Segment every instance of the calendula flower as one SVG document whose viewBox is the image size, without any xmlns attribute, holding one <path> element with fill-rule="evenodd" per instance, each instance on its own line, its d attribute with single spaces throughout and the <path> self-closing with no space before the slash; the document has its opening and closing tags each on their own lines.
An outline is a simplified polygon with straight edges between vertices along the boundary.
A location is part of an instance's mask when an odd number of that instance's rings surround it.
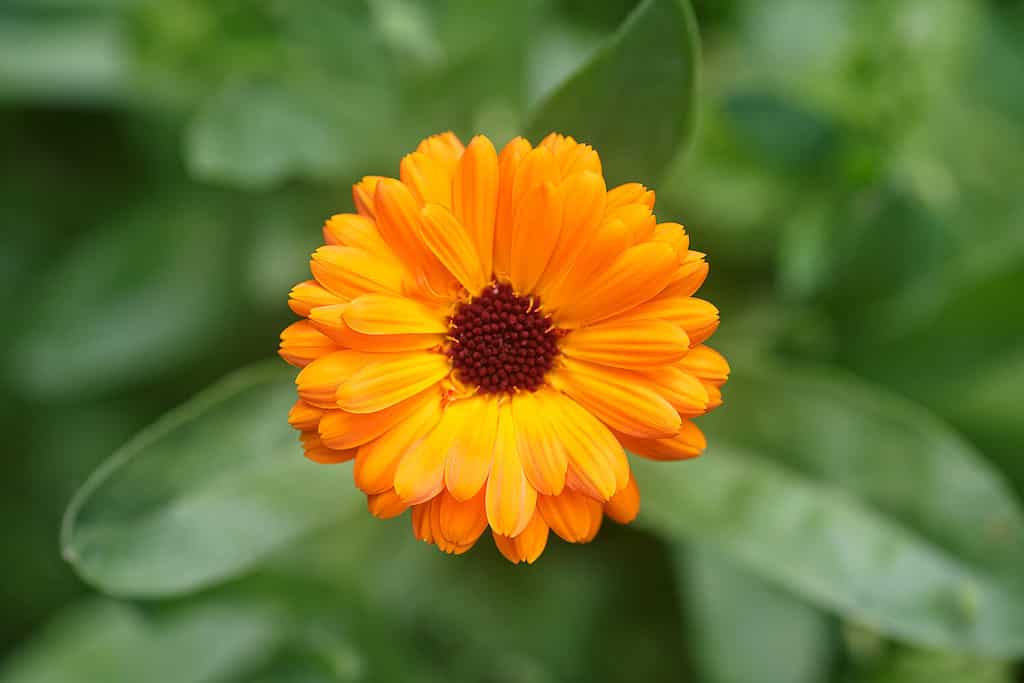
<svg viewBox="0 0 1024 683">
<path fill-rule="evenodd" d="M 369 176 L 353 187 L 356 213 L 333 215 L 323 227 L 325 244 L 311 256 L 312 279 L 292 288 L 289 305 L 303 319 L 284 330 L 279 354 L 298 368 L 298 399 L 289 416 L 308 458 L 322 464 L 354 460 L 354 482 L 367 496 L 370 513 L 385 519 L 410 509 L 415 536 L 453 554 L 467 551 L 489 527 L 498 549 L 512 562 L 533 562 L 545 548 L 550 529 L 568 542 L 588 542 L 599 531 L 604 515 L 626 524 L 637 515 L 640 497 L 624 450 L 655 460 L 680 460 L 698 456 L 707 443 L 691 419 L 719 405 L 729 369 L 724 357 L 703 344 L 719 325 L 715 306 L 693 295 L 709 273 L 704 254 L 691 250 L 683 226 L 654 218 L 654 192 L 635 182 L 607 189 L 597 152 L 571 138 L 552 133 L 536 147 L 516 137 L 498 154 L 489 139 L 478 135 L 465 147 L 452 133 L 430 137 L 401 161 L 399 179 Z"/>
</svg>

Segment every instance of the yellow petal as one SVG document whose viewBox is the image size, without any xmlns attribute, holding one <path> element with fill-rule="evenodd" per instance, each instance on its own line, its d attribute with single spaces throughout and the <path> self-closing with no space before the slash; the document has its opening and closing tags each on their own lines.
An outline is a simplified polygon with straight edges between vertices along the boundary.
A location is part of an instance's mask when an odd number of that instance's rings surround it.
<svg viewBox="0 0 1024 683">
<path fill-rule="evenodd" d="M 627 487 L 616 493 L 604 506 L 604 510 L 608 517 L 621 524 L 628 524 L 636 518 L 640 507 L 640 495 L 635 479 L 631 474 Z"/>
<path fill-rule="evenodd" d="M 450 209 L 451 203 L 451 188 L 452 180 L 450 172 L 440 161 L 422 152 L 415 152 L 403 158 L 400 165 L 400 179 L 412 192 L 421 205 L 428 203 L 435 203 Z"/>
<path fill-rule="evenodd" d="M 449 130 L 429 137 L 420 142 L 416 151 L 428 155 L 446 167 L 451 173 L 464 152 L 464 146 L 457 136 Z"/>
<path fill-rule="evenodd" d="M 514 563 L 526 562 L 531 565 L 542 553 L 546 545 L 549 533 L 549 529 L 539 512 L 535 512 L 526 528 L 517 536 L 513 538 L 494 533 L 492 535 L 496 545 L 504 557 Z"/>
<path fill-rule="evenodd" d="M 677 266 L 677 255 L 670 245 L 659 242 L 647 242 L 628 248 L 603 272 L 597 273 L 593 284 L 586 288 L 585 295 L 559 309 L 555 317 L 556 322 L 567 327 L 573 327 L 613 316 L 651 299 L 663 289 Z"/>
<path fill-rule="evenodd" d="M 325 411 L 309 404 L 299 398 L 290 410 L 288 416 L 288 422 L 294 429 L 302 431 L 316 431 L 320 420 Z"/>
<path fill-rule="evenodd" d="M 349 461 L 356 455 L 356 450 L 335 450 L 327 448 L 321 441 L 315 431 L 303 432 L 300 436 L 300 440 L 302 444 L 305 457 L 310 460 L 319 464 L 337 464 Z"/>
<path fill-rule="evenodd" d="M 415 287 L 431 295 L 442 296 L 449 294 L 454 283 L 447 271 L 420 238 L 420 204 L 405 185 L 397 180 L 385 178 L 379 181 L 376 188 L 375 205 L 377 216 L 377 227 L 384 239 L 413 276 Z"/>
<path fill-rule="evenodd" d="M 454 403 L 446 409 L 461 412 L 464 428 L 456 435 L 446 461 L 445 472 L 445 485 L 449 492 L 458 500 L 468 500 L 482 490 L 490 471 L 498 421 L 498 400 L 492 397 L 474 396 Z"/>
<path fill-rule="evenodd" d="M 604 322 L 572 331 L 562 340 L 561 349 L 564 354 L 573 358 L 615 367 L 630 369 L 640 369 L 668 364 L 681 359 L 689 350 L 689 338 L 679 327 L 657 320 L 642 320 L 623 322 Z"/>
<path fill-rule="evenodd" d="M 295 380 L 300 398 L 314 406 L 330 409 L 337 409 L 336 393 L 338 386 L 358 369 L 368 362 L 368 354 L 350 350 L 334 351 L 317 359 L 301 370 Z"/>
<path fill-rule="evenodd" d="M 517 294 L 530 294 L 547 266 L 558 240 L 562 219 L 562 196 L 552 182 L 546 182 L 534 188 L 523 196 L 517 204 L 514 217 L 510 266 L 510 281 Z"/>
<path fill-rule="evenodd" d="M 699 456 L 706 447 L 706 438 L 699 428 L 689 420 L 683 420 L 679 433 L 671 438 L 659 439 L 641 439 L 625 434 L 617 434 L 618 438 L 624 448 L 637 455 L 654 460 L 667 461 L 687 459 Z"/>
<path fill-rule="evenodd" d="M 536 503 L 537 493 L 526 478 L 521 465 L 518 451 L 515 424 L 510 405 L 506 402 L 500 406 L 498 425 L 491 471 L 486 485 L 485 504 L 489 524 L 496 533 L 514 537 L 523 531 L 532 518 Z"/>
<path fill-rule="evenodd" d="M 382 493 L 367 495 L 367 506 L 370 513 L 376 517 L 382 519 L 389 519 L 397 516 L 403 513 L 408 507 L 397 495 L 392 488 Z"/>
<path fill-rule="evenodd" d="M 553 385 L 565 392 L 612 429 L 643 438 L 659 438 L 673 436 L 680 429 L 680 419 L 675 409 L 659 394 L 643 382 L 637 380 L 635 375 L 627 371 L 564 358 L 562 367 L 555 371 L 551 380 Z"/>
<path fill-rule="evenodd" d="M 362 249 L 330 245 L 321 247 L 314 252 L 310 266 L 312 272 L 317 281 L 329 291 L 346 300 L 350 300 L 363 294 L 377 292 L 401 293 L 403 272 L 398 264 L 389 259 L 385 259 Z"/>
<path fill-rule="evenodd" d="M 289 307 L 299 316 L 308 316 L 314 307 L 344 303 L 343 299 L 331 293 L 312 279 L 296 284 L 292 289 L 289 296 Z"/>
<path fill-rule="evenodd" d="M 719 386 L 727 381 L 730 371 L 729 363 L 720 353 L 705 345 L 698 345 L 691 349 L 687 355 L 677 363 L 678 367 L 700 379 Z"/>
<path fill-rule="evenodd" d="M 471 295 L 475 295 L 489 282 L 489 270 L 484 271 L 476 247 L 463 225 L 444 207 L 434 204 L 429 204 L 422 210 L 421 235 L 424 242 L 451 274 Z"/>
<path fill-rule="evenodd" d="M 557 244 L 537 288 L 544 301 L 550 288 L 555 288 L 567 277 L 584 246 L 592 237 L 600 225 L 604 212 L 605 194 L 605 183 L 600 175 L 590 172 L 582 172 L 569 177 L 558 187 L 562 198 L 562 222 Z"/>
<path fill-rule="evenodd" d="M 414 334 L 374 335 L 357 332 L 351 329 L 345 321 L 343 316 L 349 304 L 315 307 L 310 313 L 310 322 L 338 344 L 346 348 L 377 353 L 423 350 L 439 347 L 444 339 L 442 334 Z"/>
<path fill-rule="evenodd" d="M 373 354 L 363 366 L 344 380 L 338 387 L 336 397 L 338 406 L 347 411 L 357 413 L 369 413 L 382 410 L 420 392 L 437 383 L 450 372 L 450 363 L 447 357 L 439 353 L 423 352 L 408 352 L 388 354 Z"/>
<path fill-rule="evenodd" d="M 442 413 L 441 399 L 439 392 L 434 400 L 429 402 L 419 411 L 414 413 L 377 439 L 360 447 L 354 464 L 353 473 L 355 483 L 358 488 L 368 494 L 377 494 L 393 488 L 395 472 L 399 461 L 404 453 L 424 438 L 440 421 Z"/>
<path fill-rule="evenodd" d="M 558 536 L 571 543 L 584 543 L 592 540 L 600 528 L 603 515 L 602 503 L 582 494 L 567 489 L 558 496 L 539 496 L 537 506 L 546 523 Z"/>
<path fill-rule="evenodd" d="M 302 368 L 318 358 L 339 350 L 339 346 L 310 323 L 304 320 L 290 325 L 282 331 L 280 338 L 279 355 L 287 362 L 296 367 Z"/>
<path fill-rule="evenodd" d="M 458 401 L 445 406 L 439 423 L 423 440 L 409 448 L 402 457 L 395 475 L 395 489 L 402 498 L 410 504 L 422 503 L 438 494 L 444 486 L 445 469 L 449 456 L 462 435 L 474 427 L 466 419 L 472 412 L 463 401 Z"/>
<path fill-rule="evenodd" d="M 455 169 L 452 187 L 452 206 L 454 215 L 464 228 L 475 246 L 484 280 L 489 280 L 492 272 L 494 235 L 498 196 L 499 176 L 498 160 L 494 146 L 486 136 L 478 135 L 471 140 Z"/>
<path fill-rule="evenodd" d="M 550 424 L 557 438 L 562 444 L 568 457 L 569 465 L 566 480 L 566 487 L 582 491 L 600 500 L 606 500 L 628 482 L 629 467 L 623 449 L 610 430 L 571 398 L 556 395 L 558 400 L 552 402 Z"/>
<path fill-rule="evenodd" d="M 651 387 L 667 400 L 682 417 L 696 417 L 707 412 L 709 401 L 709 395 L 702 382 L 677 366 L 669 366 L 641 372 L 647 383 Z"/>
<path fill-rule="evenodd" d="M 568 457 L 564 446 L 549 423 L 550 416 L 557 408 L 557 397 L 549 390 L 543 389 L 537 392 L 521 392 L 512 397 L 512 411 L 516 427 L 517 445 L 524 472 L 531 485 L 541 494 L 558 495 L 564 489 L 568 462 Z"/>
<path fill-rule="evenodd" d="M 530 143 L 520 136 L 505 145 L 499 157 L 499 187 L 495 223 L 493 269 L 496 274 L 506 277 L 510 270 L 513 219 L 515 204 L 513 200 L 514 182 L 518 168 L 524 158 L 532 149 Z"/>
<path fill-rule="evenodd" d="M 366 176 L 358 183 L 353 186 L 353 200 L 358 213 L 371 219 L 375 218 L 374 198 L 377 184 L 381 178 L 380 176 Z"/>
<path fill-rule="evenodd" d="M 382 294 L 369 294 L 355 298 L 344 308 L 343 317 L 348 327 L 357 332 L 370 335 L 441 334 L 447 332 L 448 328 L 444 315 L 420 302 L 406 297 Z"/>
<path fill-rule="evenodd" d="M 319 421 L 318 429 L 321 439 L 328 447 L 336 449 L 346 449 L 360 446 L 373 440 L 390 430 L 414 413 L 424 409 L 429 401 L 438 401 L 437 392 L 429 390 L 377 412 L 362 414 L 351 413 L 341 410 L 329 410 Z"/>
<path fill-rule="evenodd" d="M 608 210 L 610 211 L 622 206 L 629 204 L 637 203 L 646 205 L 649 209 L 653 209 L 655 201 L 655 193 L 639 183 L 632 182 L 617 186 L 608 191 L 607 202 Z"/>
<path fill-rule="evenodd" d="M 465 501 L 460 501 L 452 496 L 447 492 L 442 492 L 439 497 L 439 521 L 440 533 L 447 541 L 458 546 L 463 546 L 474 543 L 487 527 L 487 519 L 484 502 L 484 493 L 482 489 L 477 495 Z"/>
</svg>

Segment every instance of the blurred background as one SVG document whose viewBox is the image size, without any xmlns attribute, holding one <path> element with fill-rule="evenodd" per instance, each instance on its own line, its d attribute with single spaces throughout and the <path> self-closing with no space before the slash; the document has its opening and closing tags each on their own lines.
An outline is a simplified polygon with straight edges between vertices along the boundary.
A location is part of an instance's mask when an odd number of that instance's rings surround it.
<svg viewBox="0 0 1024 683">
<path fill-rule="evenodd" d="M 291 320 L 286 291 L 303 278 L 324 217 L 351 209 L 350 184 L 365 174 L 396 175 L 398 160 L 424 136 L 451 128 L 465 139 L 483 131 L 499 144 L 524 130 L 532 107 L 592 55 L 634 7 L 632 0 L 525 0 L 487 4 L 469 0 L 0 0 L 0 293 L 6 321 L 0 372 L 3 436 L 0 681 L 685 680 L 719 683 L 770 681 L 1024 681 L 1014 662 L 1024 647 L 992 646 L 972 640 L 961 649 L 903 637 L 819 597 L 829 588 L 802 592 L 755 570 L 768 562 L 736 563 L 705 542 L 669 543 L 646 528 L 605 528 L 594 544 L 578 548 L 555 542 L 533 569 L 505 567 L 491 547 L 478 548 L 449 578 L 504 602 L 432 604 L 371 598 L 407 576 L 382 571 L 375 592 L 338 601 L 345 639 L 328 622 L 276 650 L 258 633 L 241 645 L 226 635 L 277 613 L 235 623 L 204 620 L 233 591 L 290 597 L 285 602 L 316 605 L 325 591 L 265 577 L 224 588 L 198 606 L 188 599 L 130 604 L 97 597 L 61 558 L 57 535 L 63 510 L 89 473 L 132 434 L 228 372 L 274 354 L 279 331 Z M 758 404 L 743 381 L 743 359 L 767 353 L 780 362 L 828 368 L 823 391 L 891 402 L 952 441 L 993 478 L 1017 512 L 1024 489 L 1024 2 L 998 0 L 694 0 L 702 54 L 696 132 L 659 178 L 637 178 L 657 190 L 659 218 L 684 222 L 713 267 L 705 295 L 723 311 L 717 346 L 738 363 L 709 431 L 755 447 Z M 887 451 L 892 463 L 869 474 L 878 485 L 929 495 L 931 481 L 898 464 L 905 442 Z M 830 490 L 857 496 L 864 471 L 828 472 Z M 224 638 L 209 655 L 233 664 L 185 673 L 174 668 Z M 388 557 L 424 553 L 402 524 Z M 316 582 L 345 574 L 324 558 Z M 152 611 L 167 631 L 138 629 Z M 899 518 L 900 504 L 878 506 Z"/>
</svg>

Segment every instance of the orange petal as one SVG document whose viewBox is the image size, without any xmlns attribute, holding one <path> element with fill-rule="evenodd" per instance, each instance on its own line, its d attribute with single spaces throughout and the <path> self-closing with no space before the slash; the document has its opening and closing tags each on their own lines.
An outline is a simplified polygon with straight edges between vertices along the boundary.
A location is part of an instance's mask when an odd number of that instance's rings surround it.
<svg viewBox="0 0 1024 683">
<path fill-rule="evenodd" d="M 709 412 L 719 407 L 723 404 L 722 393 L 718 386 L 709 382 L 701 381 L 701 383 L 708 395 L 708 400 L 705 412 Z"/>
<path fill-rule="evenodd" d="M 549 533 L 549 529 L 539 512 L 535 512 L 526 528 L 517 536 L 513 538 L 494 533 L 492 535 L 496 545 L 504 557 L 514 563 L 526 562 L 530 565 L 538 558 L 545 548 Z"/>
<path fill-rule="evenodd" d="M 448 541 L 457 546 L 463 546 L 475 543 L 487 526 L 487 519 L 484 502 L 484 493 L 482 489 L 477 495 L 465 501 L 459 501 L 447 492 L 442 492 L 439 497 L 439 520 L 440 534 Z"/>
<path fill-rule="evenodd" d="M 476 247 L 470 235 L 463 226 L 445 207 L 431 203 L 422 209 L 421 236 L 424 242 L 455 279 L 474 296 L 488 283 L 490 270 L 484 270 Z"/>
<path fill-rule="evenodd" d="M 293 312 L 304 317 L 309 315 L 312 308 L 328 305 L 341 304 L 344 300 L 325 289 L 314 280 L 308 280 L 297 284 L 292 289 L 289 296 L 289 306 Z"/>
<path fill-rule="evenodd" d="M 581 292 L 588 292 L 596 280 L 603 276 L 603 272 L 629 247 L 631 236 L 628 228 L 620 219 L 601 223 L 593 234 L 580 240 L 576 258 L 568 265 L 560 278 L 556 277 L 545 289 L 542 303 L 544 307 L 555 312 L 555 318 L 559 320 L 560 312 L 564 308 L 579 304 Z"/>
<path fill-rule="evenodd" d="M 494 234 L 498 195 L 499 173 L 497 154 L 493 145 L 486 136 L 478 135 L 471 140 L 455 169 L 452 187 L 452 206 L 454 215 L 461 224 L 475 246 L 481 270 L 486 281 L 490 279 L 492 271 Z M 470 292 L 478 291 L 470 288 Z"/>
<path fill-rule="evenodd" d="M 519 199 L 514 214 L 510 268 L 510 281 L 517 293 L 528 294 L 532 292 L 548 264 L 558 240 L 562 219 L 562 196 L 552 182 L 546 182 L 533 188 Z M 529 157 L 523 164 L 529 163 Z"/>
<path fill-rule="evenodd" d="M 325 355 L 339 350 L 339 346 L 310 323 L 304 320 L 293 323 L 283 330 L 280 336 L 279 355 L 287 362 L 296 367 L 302 368 L 318 358 Z"/>
<path fill-rule="evenodd" d="M 637 203 L 646 205 L 649 209 L 653 209 L 655 201 L 655 193 L 639 183 L 632 182 L 617 186 L 608 191 L 607 202 L 608 210 L 611 211 L 619 207 L 629 204 Z"/>
<path fill-rule="evenodd" d="M 647 242 L 628 248 L 603 272 L 598 273 L 592 286 L 588 287 L 585 296 L 576 299 L 557 311 L 555 321 L 565 326 L 574 327 L 589 321 L 596 321 L 613 316 L 651 299 L 663 289 L 677 266 L 677 257 L 670 245 L 660 242 Z"/>
<path fill-rule="evenodd" d="M 697 346 L 710 337 L 719 325 L 719 310 L 712 304 L 702 299 L 690 297 L 678 323 L 687 333 L 693 346 Z"/>
<path fill-rule="evenodd" d="M 667 295 L 689 297 L 699 289 L 707 278 L 709 271 L 709 265 L 704 259 L 704 254 L 689 250 L 684 257 L 682 262 L 673 275 L 662 294 Z"/>
<path fill-rule="evenodd" d="M 397 495 L 392 488 L 380 494 L 372 494 L 367 496 L 367 506 L 370 513 L 376 517 L 382 519 L 388 519 L 396 517 L 404 512 L 408 507 Z"/>
<path fill-rule="evenodd" d="M 537 497 L 536 491 L 530 484 L 523 471 L 517 446 L 516 428 L 510 405 L 507 401 L 500 406 L 497 432 L 492 466 L 486 486 L 485 505 L 489 524 L 496 533 L 514 537 L 523 531 L 533 515 Z"/>
<path fill-rule="evenodd" d="M 451 188 L 452 180 L 450 170 L 438 160 L 422 152 L 415 152 L 404 157 L 400 165 L 400 179 L 412 192 L 421 205 L 428 203 L 438 204 L 450 209 L 451 203 Z"/>
<path fill-rule="evenodd" d="M 290 410 L 288 416 L 288 422 L 294 429 L 302 431 L 316 431 L 318 427 L 319 422 L 325 411 L 309 404 L 299 398 Z"/>
<path fill-rule="evenodd" d="M 642 438 L 662 438 L 674 435 L 680 429 L 680 417 L 668 401 L 630 372 L 574 360 L 569 358 L 563 358 L 563 366 L 552 375 L 552 383 L 577 401 L 592 414 L 613 429 Z"/>
<path fill-rule="evenodd" d="M 657 224 L 651 239 L 655 241 L 661 241 L 671 244 L 678 254 L 683 255 L 687 253 L 689 246 L 689 238 L 683 226 L 678 223 L 668 222 Z"/>
<path fill-rule="evenodd" d="M 345 321 L 343 316 L 349 304 L 315 307 L 310 313 L 310 322 L 341 346 L 357 350 L 377 353 L 424 350 L 440 346 L 443 340 L 443 334 L 397 334 L 393 335 L 365 334 L 352 330 Z"/>
<path fill-rule="evenodd" d="M 424 409 L 429 401 L 437 401 L 437 392 L 428 390 L 375 413 L 358 414 L 340 410 L 330 410 L 320 419 L 318 429 L 321 439 L 329 448 L 344 449 L 360 446 L 381 436 L 414 413 Z"/>
<path fill-rule="evenodd" d="M 493 272 L 506 277 L 510 271 L 513 217 L 515 206 L 513 199 L 514 182 L 519 165 L 532 148 L 529 142 L 521 137 L 516 137 L 503 147 L 498 160 L 499 168 L 499 185 L 495 224 L 493 263 Z"/>
<path fill-rule="evenodd" d="M 350 350 L 341 350 L 324 355 L 312 362 L 300 371 L 295 381 L 298 387 L 299 396 L 306 402 L 318 407 L 330 409 L 337 408 L 336 394 L 338 386 L 359 368 L 367 362 L 368 354 Z"/>
<path fill-rule="evenodd" d="M 682 358 L 689 350 L 689 338 L 679 327 L 657 320 L 620 322 L 604 322 L 572 331 L 562 340 L 561 347 L 562 352 L 573 358 L 615 367 L 640 369 L 669 364 Z"/>
<path fill-rule="evenodd" d="M 345 462 L 354 458 L 356 454 L 355 450 L 335 450 L 327 448 L 321 441 L 318 435 L 315 431 L 310 431 L 301 433 L 300 438 L 303 448 L 305 457 L 314 462 L 321 464 L 337 464 Z"/>
<path fill-rule="evenodd" d="M 373 220 L 359 214 L 337 214 L 330 217 L 323 226 L 324 241 L 329 245 L 348 246 L 365 250 L 382 258 L 394 260 L 394 255 L 380 235 Z"/>
<path fill-rule="evenodd" d="M 512 411 L 515 422 L 518 449 L 523 469 L 529 482 L 541 494 L 556 495 L 564 489 L 568 464 L 568 457 L 564 446 L 549 423 L 550 416 L 557 408 L 557 398 L 548 388 L 535 392 L 521 392 L 512 397 Z"/>
<path fill-rule="evenodd" d="M 546 292 L 551 288 L 556 288 L 570 272 L 584 246 L 598 229 L 604 213 L 605 195 L 605 184 L 603 179 L 598 173 L 584 172 L 567 177 L 558 189 L 562 197 L 562 222 L 557 244 L 545 271 L 538 284 L 538 290 L 543 300 L 546 300 Z"/>
<path fill-rule="evenodd" d="M 433 513 L 433 509 L 432 501 L 428 501 L 427 503 L 413 506 L 412 510 L 411 519 L 414 537 L 420 540 L 429 543 L 435 543 L 434 525 L 431 518 Z"/>
<path fill-rule="evenodd" d="M 649 385 L 669 402 L 682 417 L 696 417 L 707 412 L 709 404 L 709 395 L 703 383 L 699 380 L 677 366 L 669 366 L 656 369 L 651 369 L 640 373 Z"/>
<path fill-rule="evenodd" d="M 621 433 L 617 435 L 623 447 L 640 456 L 654 460 L 667 461 L 687 459 L 699 456 L 706 447 L 706 438 L 698 427 L 688 420 L 683 420 L 679 434 L 673 437 L 664 439 L 640 439 Z"/>
<path fill-rule="evenodd" d="M 416 287 L 433 295 L 446 295 L 451 289 L 451 276 L 420 238 L 420 204 L 406 186 L 401 181 L 384 178 L 377 185 L 375 199 L 377 218 L 377 227 L 384 239 L 414 277 Z"/>
<path fill-rule="evenodd" d="M 584 543 L 592 540 L 600 528 L 603 517 L 603 507 L 602 503 L 582 494 L 567 489 L 557 496 L 539 496 L 537 506 L 546 523 L 558 536 L 571 543 Z"/>
<path fill-rule="evenodd" d="M 450 361 L 441 353 L 415 352 L 384 354 L 373 354 L 363 367 L 353 373 L 338 386 L 336 397 L 338 405 L 345 410 L 356 413 L 369 413 L 381 410 L 418 393 L 440 381 L 450 372 Z"/>
<path fill-rule="evenodd" d="M 377 184 L 381 178 L 380 176 L 366 176 L 358 183 L 353 186 L 353 200 L 358 213 L 371 219 L 375 218 L 374 198 Z"/>
<path fill-rule="evenodd" d="M 639 491 L 635 479 L 631 474 L 628 485 L 623 489 L 615 494 L 604 506 L 604 511 L 608 517 L 621 524 L 627 524 L 633 521 L 639 512 L 640 502 Z"/>
<path fill-rule="evenodd" d="M 719 352 L 705 345 L 699 345 L 692 348 L 686 356 L 680 361 L 676 365 L 688 373 L 702 380 L 718 386 L 722 385 L 727 381 L 730 371 L 729 363 Z"/>
<path fill-rule="evenodd" d="M 611 318 L 607 322 L 625 323 L 629 322 L 657 320 L 664 321 L 680 327 L 692 321 L 695 315 L 702 308 L 700 304 L 695 304 L 693 298 L 671 295 L 663 293 L 624 312 Z"/>
<path fill-rule="evenodd" d="M 457 433 L 447 458 L 445 469 L 445 484 L 449 492 L 458 500 L 468 500 L 482 490 L 491 468 L 498 421 L 498 401 L 492 397 L 474 396 L 454 403 L 446 409 L 462 412 L 462 422 L 468 426 Z"/>
<path fill-rule="evenodd" d="M 444 407 L 440 420 L 433 430 L 422 440 L 412 445 L 403 455 L 395 473 L 394 487 L 399 496 L 411 505 L 422 503 L 434 497 L 443 489 L 445 465 L 453 445 L 461 432 L 473 428 L 465 420 L 465 411 L 461 409 L 453 409 L 454 404 Z"/>
<path fill-rule="evenodd" d="M 430 156 L 452 172 L 465 149 L 462 143 L 456 135 L 450 131 L 430 136 L 419 143 L 416 151 Z"/>
<path fill-rule="evenodd" d="M 566 487 L 583 492 L 596 499 L 606 500 L 628 482 L 629 467 L 622 447 L 608 428 L 586 410 L 570 398 L 562 395 L 556 395 L 557 400 L 552 401 L 550 424 L 566 452 L 569 464 L 566 479 Z"/>
<path fill-rule="evenodd" d="M 414 413 L 377 439 L 360 447 L 355 462 L 353 472 L 355 482 L 358 488 L 368 494 L 381 493 L 393 487 L 395 473 L 399 461 L 404 453 L 427 436 L 441 419 L 442 411 L 440 394 L 435 394 L 435 400 L 429 402 L 419 411 Z"/>
<path fill-rule="evenodd" d="M 643 204 L 628 204 L 606 212 L 606 220 L 618 218 L 626 224 L 630 231 L 633 244 L 648 240 L 653 235 L 655 230 L 656 220 L 649 207 Z"/>
<path fill-rule="evenodd" d="M 555 157 L 560 173 L 564 177 L 583 171 L 588 171 L 600 174 L 602 170 L 599 155 L 588 145 L 579 143 L 571 136 L 566 136 L 556 133 L 551 133 L 542 140 L 539 146 L 549 149 Z"/>
<path fill-rule="evenodd" d="M 401 293 L 403 271 L 393 260 L 383 258 L 362 249 L 329 245 L 321 247 L 314 252 L 310 266 L 311 271 L 318 282 L 329 291 L 345 300 L 350 300 L 366 293 L 379 292 Z"/>
<path fill-rule="evenodd" d="M 344 308 L 343 319 L 350 329 L 363 334 L 374 335 L 443 334 L 449 329 L 444 315 L 420 302 L 406 297 L 383 294 L 367 294 L 354 299 Z"/>
</svg>

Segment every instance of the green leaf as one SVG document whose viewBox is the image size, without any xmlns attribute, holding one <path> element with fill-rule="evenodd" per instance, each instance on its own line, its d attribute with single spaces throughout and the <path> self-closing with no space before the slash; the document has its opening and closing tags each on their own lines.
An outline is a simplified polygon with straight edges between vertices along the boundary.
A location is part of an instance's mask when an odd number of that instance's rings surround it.
<svg viewBox="0 0 1024 683">
<path fill-rule="evenodd" d="M 0 683 L 174 683 L 204 683 L 243 673 L 266 658 L 288 631 L 278 611 L 265 604 L 216 599 L 151 613 L 137 606 L 101 599 L 90 599 L 65 610 L 39 632 L 0 669 Z"/>
<path fill-rule="evenodd" d="M 606 41 L 589 61 L 544 100 L 534 114 L 528 131 L 536 140 L 552 131 L 568 134 L 595 147 L 601 155 L 604 171 L 611 184 L 633 179 L 650 183 L 658 180 L 670 160 L 688 140 L 692 131 L 697 90 L 698 38 L 696 23 L 688 0 L 646 0 L 637 7 L 615 34 Z"/>
<path fill-rule="evenodd" d="M 981 658 L 952 652 L 914 649 L 897 644 L 880 641 L 875 634 L 853 627 L 847 627 L 846 633 L 849 655 L 847 670 L 842 680 L 846 683 L 1009 683 L 1013 680 L 1011 667 L 1008 662 Z"/>
<path fill-rule="evenodd" d="M 288 542 L 346 517 L 362 507 L 362 497 L 353 487 L 349 470 L 319 466 L 306 460 L 285 417 L 296 396 L 290 379 L 295 372 L 278 361 L 241 370 L 164 417 L 118 451 L 88 480 L 72 502 L 65 516 L 62 537 L 64 555 L 86 581 L 111 594 L 127 596 L 162 596 L 186 593 L 240 574 Z"/>
<path fill-rule="evenodd" d="M 925 645 L 995 655 L 1024 654 L 1024 583 L 1018 571 L 1024 564 L 1024 516 L 1005 483 L 968 445 L 923 410 L 841 375 L 792 368 L 778 369 L 763 361 L 736 368 L 726 392 L 727 406 L 704 420 L 711 445 L 708 455 L 683 467 L 637 462 L 636 471 L 646 505 L 640 523 L 672 538 L 708 540 L 745 566 L 814 602 L 892 635 Z"/>
<path fill-rule="evenodd" d="M 815 683 L 828 679 L 834 647 L 831 622 L 825 614 L 760 578 L 736 566 L 705 545 L 675 548 L 677 572 L 683 578 L 684 600 L 690 618 L 695 660 L 702 681 L 706 683 Z"/>
<path fill-rule="evenodd" d="M 186 153 L 191 171 L 200 178 L 230 183 L 249 188 L 262 188 L 291 177 L 324 178 L 338 173 L 349 160 L 344 152 L 342 132 L 327 114 L 316 107 L 309 97 L 269 83 L 229 84 L 209 101 L 199 112 L 189 132 Z"/>
</svg>

